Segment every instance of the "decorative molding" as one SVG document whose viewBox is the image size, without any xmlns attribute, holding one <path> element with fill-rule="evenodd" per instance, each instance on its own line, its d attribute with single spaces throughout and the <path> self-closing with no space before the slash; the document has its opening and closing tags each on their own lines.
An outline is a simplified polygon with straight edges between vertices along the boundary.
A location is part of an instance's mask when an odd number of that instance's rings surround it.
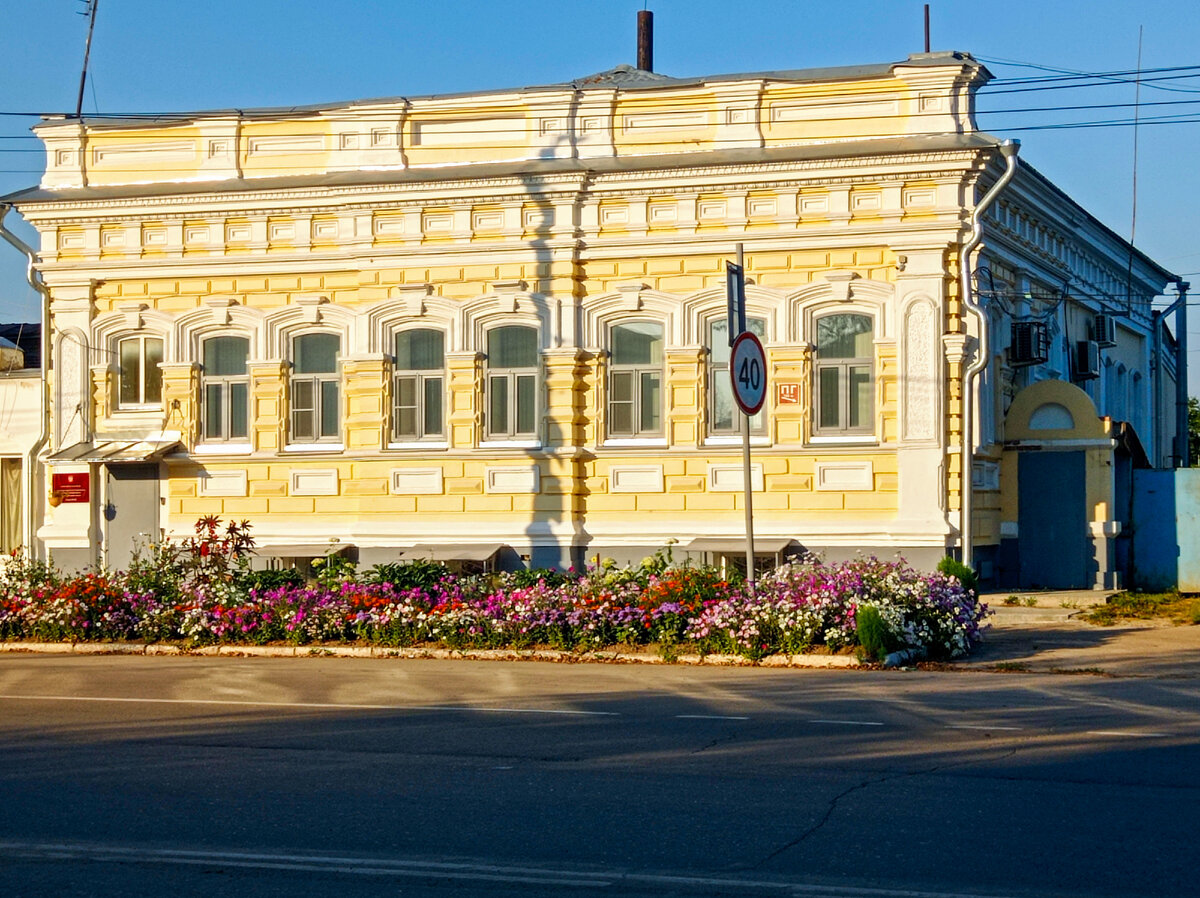
<svg viewBox="0 0 1200 898">
<path fill-rule="evenodd" d="M 814 463 L 813 489 L 817 491 L 870 491 L 874 489 L 873 466 L 871 461 L 818 461 Z"/>
<path fill-rule="evenodd" d="M 199 495 L 206 497 L 246 497 L 248 488 L 248 472 L 244 469 L 237 470 L 207 471 L 201 473 L 199 487 Z"/>
<path fill-rule="evenodd" d="M 609 483 L 608 492 L 613 493 L 660 493 L 664 491 L 664 470 L 662 465 L 612 465 L 609 470 Z"/>
<path fill-rule="evenodd" d="M 290 471 L 290 485 L 289 494 L 295 496 L 338 496 L 339 477 L 337 468 L 321 469 L 304 469 Z"/>
<path fill-rule="evenodd" d="M 411 468 L 395 469 L 391 471 L 390 483 L 391 493 L 399 495 L 435 495 L 444 493 L 443 470 L 439 467 L 434 468 Z"/>
<path fill-rule="evenodd" d="M 522 466 L 494 466 L 488 467 L 486 472 L 485 491 L 489 493 L 505 493 L 509 494 L 522 493 L 534 494 L 540 492 L 540 471 L 537 465 L 524 465 Z"/>
<path fill-rule="evenodd" d="M 742 492 L 744 488 L 744 465 L 740 462 L 734 463 L 710 463 L 707 467 L 708 488 L 710 492 Z M 750 475 L 752 491 L 762 492 L 764 488 L 764 475 L 762 463 L 752 463 Z"/>
</svg>

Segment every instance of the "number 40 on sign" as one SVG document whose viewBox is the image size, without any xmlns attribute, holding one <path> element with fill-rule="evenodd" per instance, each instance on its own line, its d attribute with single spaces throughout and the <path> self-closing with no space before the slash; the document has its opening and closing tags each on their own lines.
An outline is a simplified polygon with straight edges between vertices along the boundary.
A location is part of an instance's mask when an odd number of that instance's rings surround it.
<svg viewBox="0 0 1200 898">
<path fill-rule="evenodd" d="M 765 400 L 767 386 L 765 353 L 761 343 L 753 332 L 745 331 L 736 338 L 731 349 L 730 370 L 734 400 L 746 415 L 752 416 L 761 410 Z"/>
</svg>

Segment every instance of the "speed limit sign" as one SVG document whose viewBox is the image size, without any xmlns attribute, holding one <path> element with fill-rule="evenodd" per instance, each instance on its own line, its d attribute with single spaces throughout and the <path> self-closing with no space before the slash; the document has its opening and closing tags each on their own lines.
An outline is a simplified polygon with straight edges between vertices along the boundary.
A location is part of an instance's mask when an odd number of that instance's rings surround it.
<svg viewBox="0 0 1200 898">
<path fill-rule="evenodd" d="M 761 343 L 753 332 L 745 331 L 736 338 L 731 349 L 730 370 L 734 399 L 741 410 L 747 415 L 751 416 L 759 412 L 764 404 L 767 390 L 765 353 Z"/>
</svg>

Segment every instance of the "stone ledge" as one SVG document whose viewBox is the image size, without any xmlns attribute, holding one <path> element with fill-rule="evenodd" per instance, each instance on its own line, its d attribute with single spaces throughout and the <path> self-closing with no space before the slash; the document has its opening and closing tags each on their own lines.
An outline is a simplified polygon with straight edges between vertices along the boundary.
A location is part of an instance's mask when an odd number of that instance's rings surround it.
<svg viewBox="0 0 1200 898">
<path fill-rule="evenodd" d="M 670 661 L 654 653 L 611 651 L 575 652 L 541 649 L 457 649 L 334 645 L 270 646 L 248 645 L 214 645 L 189 647 L 166 643 L 65 643 L 0 641 L 0 652 L 25 653 L 100 655 L 143 655 L 249 657 L 319 657 L 515 661 L 542 661 L 558 663 L 675 664 L 694 666 L 797 668 L 850 668 L 862 666 L 855 656 L 814 654 L 768 656 L 756 662 L 738 655 L 679 655 Z"/>
</svg>

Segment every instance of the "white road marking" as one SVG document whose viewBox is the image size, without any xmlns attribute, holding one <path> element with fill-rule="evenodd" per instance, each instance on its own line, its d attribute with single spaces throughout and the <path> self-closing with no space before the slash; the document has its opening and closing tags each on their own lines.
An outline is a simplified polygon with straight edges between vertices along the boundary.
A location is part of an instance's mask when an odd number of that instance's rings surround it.
<svg viewBox="0 0 1200 898">
<path fill-rule="evenodd" d="M 1136 738 L 1148 738 L 1165 737 L 1169 734 L 1156 732 L 1109 731 L 1085 731 L 1090 735 Z"/>
<path fill-rule="evenodd" d="M 796 895 L 826 896 L 830 898 L 981 898 L 971 894 L 863 887 L 818 885 L 784 880 L 762 880 L 629 872 L 618 868 L 577 870 L 469 862 L 452 862 L 294 853 L 262 853 L 153 848 L 103 844 L 0 841 L 0 857 L 68 860 L 81 858 L 99 862 L 148 863 L 269 870 L 288 870 L 315 873 L 336 873 L 377 877 L 391 876 L 440 880 L 481 881 L 581 887 L 608 887 L 624 884 L 670 886 L 694 889 L 752 889 Z"/>
<path fill-rule="evenodd" d="M 278 702 L 214 699 L 186 699 L 44 695 L 0 694 L 0 700 L 57 701 L 150 704 L 167 704 L 213 706 L 238 706 L 295 709 L 405 711 L 413 712 L 432 711 L 530 714 L 581 716 L 620 716 L 619 712 L 610 712 L 578 710 L 517 708 L 484 706 L 385 705 L 379 704 L 324 703 L 306 702 Z"/>
<path fill-rule="evenodd" d="M 952 729 L 979 730 L 989 731 L 993 730 L 1014 731 L 1019 731 L 1025 729 L 1021 727 L 1011 726 L 968 725 L 962 723 L 958 725 L 946 725 Z"/>
<path fill-rule="evenodd" d="M 745 721 L 751 718 L 744 716 L 701 715 L 691 714 L 675 715 L 676 719 L 689 719 L 712 720 L 730 720 Z"/>
<path fill-rule="evenodd" d="M 829 724 L 836 724 L 854 726 L 884 726 L 884 722 L 870 721 L 863 721 L 839 719 L 810 719 L 808 723 Z"/>
</svg>

